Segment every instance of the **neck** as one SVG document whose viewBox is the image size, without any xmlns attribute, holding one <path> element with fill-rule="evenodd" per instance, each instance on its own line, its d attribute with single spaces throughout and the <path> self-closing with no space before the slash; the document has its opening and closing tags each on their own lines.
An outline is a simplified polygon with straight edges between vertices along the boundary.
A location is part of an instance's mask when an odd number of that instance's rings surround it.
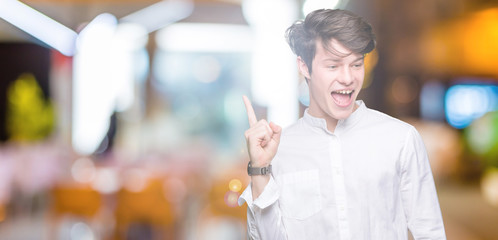
<svg viewBox="0 0 498 240">
<path fill-rule="evenodd" d="M 310 104 L 310 107 L 307 113 L 314 117 L 319 118 L 321 118 L 325 120 L 327 125 L 327 129 L 331 132 L 334 133 L 335 130 L 339 121 L 339 119 L 336 119 L 330 115 L 325 113 L 325 112 L 320 111 L 316 111 L 316 108 Z M 359 108 L 359 105 L 355 103 L 351 114 Z M 348 118 L 350 116 L 349 114 Z"/>
<path fill-rule="evenodd" d="M 337 119 L 332 119 L 334 118 L 330 119 L 326 118 L 327 128 L 331 133 L 334 133 L 335 129 L 337 125 L 338 121 Z"/>
</svg>

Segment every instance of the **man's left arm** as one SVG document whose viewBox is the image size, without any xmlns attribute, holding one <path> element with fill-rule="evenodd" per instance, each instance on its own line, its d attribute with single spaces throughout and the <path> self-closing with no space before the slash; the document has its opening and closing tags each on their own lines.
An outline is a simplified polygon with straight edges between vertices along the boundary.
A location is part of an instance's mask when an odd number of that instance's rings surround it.
<svg viewBox="0 0 498 240">
<path fill-rule="evenodd" d="M 442 217 L 436 190 L 434 180 L 425 147 L 421 137 L 414 127 L 412 127 L 405 141 L 401 156 L 401 165 L 402 169 L 401 178 L 401 195 L 409 229 L 413 235 L 415 239 L 446 239 Z"/>
</svg>

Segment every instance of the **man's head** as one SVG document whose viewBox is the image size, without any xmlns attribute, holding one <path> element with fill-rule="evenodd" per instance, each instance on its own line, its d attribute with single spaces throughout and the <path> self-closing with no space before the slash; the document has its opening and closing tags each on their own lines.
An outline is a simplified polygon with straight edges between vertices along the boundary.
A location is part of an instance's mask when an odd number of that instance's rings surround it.
<svg viewBox="0 0 498 240">
<path fill-rule="evenodd" d="M 362 87 L 364 76 L 364 55 L 375 48 L 375 41 L 371 26 L 359 17 L 347 11 L 341 10 L 318 10 L 309 14 L 304 21 L 298 21 L 287 30 L 287 39 L 292 49 L 297 56 L 298 68 L 307 80 L 310 92 L 310 103 L 308 113 L 314 116 L 326 119 L 330 130 L 334 129 L 337 121 L 349 117 L 355 108 L 355 101 Z"/>
<path fill-rule="evenodd" d="M 312 62 L 316 53 L 317 43 L 324 43 L 324 48 L 339 55 L 343 54 L 338 52 L 329 45 L 330 39 L 335 39 L 352 52 L 364 55 L 372 51 L 375 47 L 375 38 L 371 25 L 361 18 L 346 10 L 332 9 L 321 9 L 312 12 L 303 20 L 298 21 L 288 28 L 286 32 L 287 41 L 293 52 L 305 62 L 311 74 L 312 70 Z"/>
</svg>

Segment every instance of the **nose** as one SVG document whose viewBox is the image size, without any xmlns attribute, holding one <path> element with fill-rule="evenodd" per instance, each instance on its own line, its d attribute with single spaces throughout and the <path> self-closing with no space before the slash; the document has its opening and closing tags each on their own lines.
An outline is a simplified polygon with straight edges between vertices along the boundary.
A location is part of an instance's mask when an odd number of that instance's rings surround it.
<svg viewBox="0 0 498 240">
<path fill-rule="evenodd" d="M 344 67 L 343 70 L 341 75 L 343 75 L 339 78 L 339 82 L 343 85 L 348 86 L 352 84 L 353 82 L 353 78 L 354 78 L 353 74 L 352 69 L 348 68 L 350 67 Z"/>
</svg>

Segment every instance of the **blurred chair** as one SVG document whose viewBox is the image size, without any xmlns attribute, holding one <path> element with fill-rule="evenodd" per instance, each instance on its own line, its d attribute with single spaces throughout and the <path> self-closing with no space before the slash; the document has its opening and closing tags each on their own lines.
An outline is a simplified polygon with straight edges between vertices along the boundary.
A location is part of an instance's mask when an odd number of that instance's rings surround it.
<svg viewBox="0 0 498 240">
<path fill-rule="evenodd" d="M 76 184 L 72 185 L 58 185 L 53 188 L 51 192 L 52 201 L 52 205 L 49 217 L 50 224 L 49 239 L 60 239 L 59 230 L 63 224 L 64 218 L 80 219 L 85 222 L 90 224 L 96 220 L 103 204 L 103 200 L 101 194 L 97 191 L 93 189 L 88 185 L 79 185 Z"/>
<path fill-rule="evenodd" d="M 237 192 L 229 190 L 229 184 L 231 180 L 236 179 L 240 179 L 240 176 L 235 176 L 232 178 L 226 178 L 215 180 L 211 189 L 210 189 L 208 197 L 210 213 L 214 216 L 230 217 L 240 221 L 246 222 L 247 207 L 246 205 L 238 206 L 238 198 L 242 192 L 242 190 Z M 248 185 L 243 183 L 240 185 Z"/>
<path fill-rule="evenodd" d="M 116 224 L 115 239 L 124 239 L 128 240 L 135 239 L 140 240 L 155 239 L 175 239 L 175 217 L 171 203 L 165 198 L 164 187 L 164 180 L 160 178 L 152 178 L 148 180 L 143 189 L 136 191 L 132 191 L 122 188 L 117 194 L 117 200 L 115 212 Z"/>
<path fill-rule="evenodd" d="M 246 223 L 247 205 L 239 206 L 237 202 L 240 195 L 249 182 L 247 175 L 243 169 L 238 166 L 236 168 L 230 169 L 224 173 L 219 175 L 213 179 L 212 186 L 207 194 L 206 203 L 199 217 L 197 224 L 197 239 L 208 240 L 214 239 L 221 240 L 246 239 Z"/>
<path fill-rule="evenodd" d="M 89 186 L 76 186 L 72 187 L 68 186 L 56 186 L 52 191 L 54 206 L 53 210 L 56 215 L 67 214 L 71 214 L 90 218 L 96 215 L 102 203 L 102 198 L 99 192 L 93 189 Z"/>
<path fill-rule="evenodd" d="M 7 215 L 6 206 L 5 207 L 4 203 L 0 202 L 0 223 L 1 223 L 5 220 Z"/>
</svg>

